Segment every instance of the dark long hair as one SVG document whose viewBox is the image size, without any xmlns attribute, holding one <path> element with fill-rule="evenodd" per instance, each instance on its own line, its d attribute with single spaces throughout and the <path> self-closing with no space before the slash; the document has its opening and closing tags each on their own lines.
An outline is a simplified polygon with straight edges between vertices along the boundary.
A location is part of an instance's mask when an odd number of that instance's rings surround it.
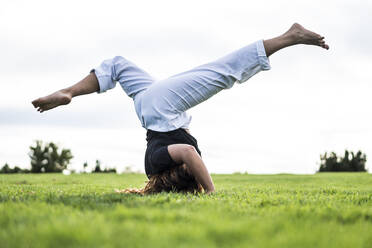
<svg viewBox="0 0 372 248">
<path fill-rule="evenodd" d="M 160 193 L 163 192 L 169 192 L 192 193 L 194 194 L 202 192 L 202 187 L 196 180 L 194 176 L 190 173 L 185 164 L 177 166 L 161 173 L 152 175 L 146 185 L 143 189 L 128 189 L 116 191 L 119 193 L 130 193 L 143 195 Z"/>
</svg>

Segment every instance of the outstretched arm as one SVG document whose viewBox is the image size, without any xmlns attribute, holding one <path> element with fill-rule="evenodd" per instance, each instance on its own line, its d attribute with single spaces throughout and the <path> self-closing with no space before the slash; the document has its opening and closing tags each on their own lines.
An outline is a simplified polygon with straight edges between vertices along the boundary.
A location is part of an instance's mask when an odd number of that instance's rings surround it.
<svg viewBox="0 0 372 248">
<path fill-rule="evenodd" d="M 72 98 L 80 95 L 93 93 L 99 91 L 99 86 L 97 78 L 93 72 L 87 76 L 83 79 L 74 85 L 70 87 L 60 90 L 50 95 L 36 99 L 36 100 L 32 101 L 33 106 L 40 112 L 46 111 L 61 105 L 65 105 L 70 103 Z"/>
<path fill-rule="evenodd" d="M 210 176 L 206 167 L 200 156 L 192 145 L 182 144 L 168 145 L 168 151 L 171 157 L 175 162 L 180 163 L 185 163 L 188 168 L 195 178 L 202 186 L 205 192 L 205 193 L 209 194 L 215 191 L 215 188 L 211 176 Z"/>
</svg>

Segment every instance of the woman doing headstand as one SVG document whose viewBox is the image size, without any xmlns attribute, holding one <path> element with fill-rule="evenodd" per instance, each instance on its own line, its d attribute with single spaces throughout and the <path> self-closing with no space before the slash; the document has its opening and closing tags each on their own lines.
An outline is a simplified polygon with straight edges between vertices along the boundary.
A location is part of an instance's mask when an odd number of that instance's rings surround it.
<svg viewBox="0 0 372 248">
<path fill-rule="evenodd" d="M 36 99 L 32 103 L 37 110 L 41 112 L 69 103 L 73 97 L 94 92 L 101 93 L 113 88 L 118 82 L 129 97 L 133 99 L 137 115 L 142 125 L 147 131 L 147 147 L 145 157 L 145 171 L 149 180 L 145 188 L 140 190 L 131 189 L 124 191 L 144 194 L 157 193 L 162 191 L 189 192 L 201 192 L 210 193 L 216 191 L 213 182 L 203 161 L 195 138 L 189 133 L 188 128 L 191 118 L 185 111 L 207 99 L 224 89 L 230 89 L 235 82 L 242 83 L 260 71 L 270 69 L 268 57 L 280 49 L 297 44 L 304 44 L 320 46 L 325 49 L 329 49 L 322 36 L 310 31 L 295 22 L 289 30 L 282 35 L 272 39 L 258 41 L 229 54 L 215 61 L 202 65 L 190 70 L 156 82 L 150 75 L 125 58 L 119 56 L 103 61 L 101 65 L 91 71 L 89 75 L 71 87 L 60 90 L 48 96 Z"/>
</svg>

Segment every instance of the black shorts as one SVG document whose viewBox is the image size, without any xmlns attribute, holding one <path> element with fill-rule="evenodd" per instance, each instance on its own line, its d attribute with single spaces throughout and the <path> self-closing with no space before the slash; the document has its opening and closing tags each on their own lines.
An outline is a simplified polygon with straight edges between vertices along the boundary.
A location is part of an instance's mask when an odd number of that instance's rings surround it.
<svg viewBox="0 0 372 248">
<path fill-rule="evenodd" d="M 174 144 L 188 144 L 194 146 L 197 152 L 201 155 L 200 151 L 197 144 L 197 140 L 183 129 L 181 128 L 175 130 L 167 132 L 158 132 L 150 130 L 147 131 L 147 147 L 145 155 L 145 168 L 146 174 L 148 178 L 152 175 L 160 173 L 173 167 L 181 165 L 181 164 L 174 162 L 170 156 L 168 150 L 167 146 Z"/>
</svg>

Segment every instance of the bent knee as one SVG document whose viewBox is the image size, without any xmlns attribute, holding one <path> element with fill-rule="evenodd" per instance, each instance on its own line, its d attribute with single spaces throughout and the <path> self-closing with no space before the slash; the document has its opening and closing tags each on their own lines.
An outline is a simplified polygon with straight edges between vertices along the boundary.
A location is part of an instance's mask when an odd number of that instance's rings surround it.
<svg viewBox="0 0 372 248">
<path fill-rule="evenodd" d="M 116 62 L 126 60 L 123 56 L 116 56 L 111 59 Z"/>
<path fill-rule="evenodd" d="M 129 61 L 124 57 L 122 56 L 116 56 L 112 58 L 112 61 L 114 65 L 114 66 L 118 67 L 116 66 L 122 66 L 127 65 L 131 62 Z"/>
</svg>

